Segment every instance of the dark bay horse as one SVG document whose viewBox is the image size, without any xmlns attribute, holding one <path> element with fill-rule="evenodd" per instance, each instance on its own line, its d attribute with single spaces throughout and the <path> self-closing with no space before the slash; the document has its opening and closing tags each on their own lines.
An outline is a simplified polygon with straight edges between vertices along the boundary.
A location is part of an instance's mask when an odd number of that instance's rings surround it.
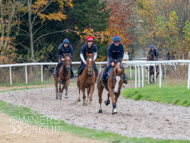
<svg viewBox="0 0 190 143">
<path fill-rule="evenodd" d="M 107 86 L 109 91 L 107 97 L 108 97 L 106 101 L 105 102 L 106 106 L 110 104 L 110 100 L 109 99 L 111 95 L 111 97 L 113 107 L 112 114 L 117 114 L 116 105 L 118 98 L 120 95 L 121 90 L 123 82 L 122 74 L 124 73 L 124 69 L 121 68 L 119 64 L 116 64 L 116 65 L 110 72 L 109 76 L 107 80 Z M 104 88 L 105 88 L 102 82 L 100 81 L 101 77 L 102 74 L 104 69 L 103 68 L 99 74 L 97 83 L 98 93 L 99 98 L 100 110 L 99 109 L 98 113 L 103 113 L 101 106 L 102 102 L 102 93 Z"/>
<path fill-rule="evenodd" d="M 150 76 L 149 81 L 151 84 L 151 75 L 153 75 L 153 83 L 154 81 L 154 66 L 150 66 L 149 67 L 149 78 Z M 154 61 L 154 54 L 152 53 L 150 54 L 148 54 L 147 59 L 147 61 Z M 156 68 L 156 80 L 159 74 L 159 66 L 157 65 L 155 66 Z"/>
<path fill-rule="evenodd" d="M 87 87 L 87 100 L 88 102 L 88 98 L 89 98 L 90 102 L 90 107 L 92 104 L 92 98 L 94 91 L 95 87 L 96 77 L 95 72 L 93 68 L 94 62 L 94 54 L 95 53 L 91 54 L 86 53 L 87 58 L 86 62 L 87 61 L 86 65 L 82 72 L 77 79 L 77 84 L 79 91 L 79 93 L 78 100 L 76 101 L 80 102 L 80 90 L 82 90 L 83 94 L 83 105 L 87 105 L 85 103 L 86 96 L 85 95 L 85 90 Z M 89 93 L 90 95 L 90 99 L 89 97 Z"/>
<path fill-rule="evenodd" d="M 65 94 L 65 98 L 68 98 L 68 87 L 70 82 L 71 74 L 70 66 L 71 64 L 71 60 L 70 55 L 72 54 L 63 54 L 65 58 L 64 59 L 63 64 L 59 70 L 58 74 L 58 78 L 55 74 L 54 77 L 54 79 L 56 91 L 56 99 L 60 98 L 61 101 L 62 98 L 62 94 L 64 89 L 66 90 Z M 59 93 L 58 90 L 58 82 L 59 84 Z M 63 84 L 62 88 L 61 89 L 61 84 Z"/>
</svg>

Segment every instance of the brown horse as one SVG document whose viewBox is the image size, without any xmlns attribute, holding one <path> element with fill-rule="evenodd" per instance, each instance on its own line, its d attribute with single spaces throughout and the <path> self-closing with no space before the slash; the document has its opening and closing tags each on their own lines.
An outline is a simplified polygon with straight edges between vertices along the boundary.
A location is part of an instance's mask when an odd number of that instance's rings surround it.
<svg viewBox="0 0 190 143">
<path fill-rule="evenodd" d="M 106 106 L 110 104 L 110 102 L 109 97 L 111 96 L 112 103 L 113 107 L 112 114 L 117 114 L 116 105 L 118 98 L 120 95 L 121 89 L 123 82 L 122 74 L 124 73 L 124 69 L 121 68 L 119 64 L 116 64 L 116 65 L 111 71 L 107 80 L 107 87 L 109 91 L 107 100 L 105 102 Z M 104 88 L 105 88 L 102 82 L 100 81 L 101 77 L 102 74 L 104 69 L 103 68 L 99 74 L 97 83 L 98 93 L 99 99 L 100 109 L 98 113 L 103 113 L 101 106 L 102 102 L 102 93 Z"/>
<path fill-rule="evenodd" d="M 82 90 L 83 94 L 83 105 L 87 105 L 85 103 L 86 96 L 85 95 L 85 88 L 87 88 L 87 100 L 88 102 L 89 95 L 90 93 L 90 107 L 92 104 L 92 98 L 95 86 L 96 78 L 95 72 L 93 68 L 94 62 L 94 54 L 95 53 L 91 54 L 86 53 L 87 58 L 87 62 L 85 67 L 82 72 L 79 76 L 77 80 L 77 84 L 79 91 L 79 93 L 78 100 L 76 101 L 80 102 L 80 90 Z"/>
<path fill-rule="evenodd" d="M 66 90 L 65 97 L 66 98 L 68 98 L 68 92 L 67 94 L 69 83 L 70 83 L 71 73 L 70 67 L 71 63 L 71 59 L 70 56 L 71 54 L 66 55 L 64 54 L 63 54 L 65 58 L 64 59 L 63 64 L 59 70 L 58 74 L 58 78 L 55 74 L 54 77 L 54 79 L 56 91 L 56 99 L 60 98 L 61 101 L 62 97 L 62 94 L 64 89 Z M 59 93 L 58 90 L 58 82 L 59 84 Z M 63 84 L 63 85 L 61 89 L 61 84 Z"/>
<path fill-rule="evenodd" d="M 149 78 L 150 76 L 149 81 L 151 84 L 151 75 L 153 75 L 153 83 L 154 81 L 154 67 L 153 66 L 149 66 Z M 152 53 L 150 54 L 148 54 L 147 59 L 147 61 L 154 61 L 154 54 Z M 154 66 L 156 67 L 156 80 L 159 74 L 159 69 L 158 65 Z"/>
</svg>

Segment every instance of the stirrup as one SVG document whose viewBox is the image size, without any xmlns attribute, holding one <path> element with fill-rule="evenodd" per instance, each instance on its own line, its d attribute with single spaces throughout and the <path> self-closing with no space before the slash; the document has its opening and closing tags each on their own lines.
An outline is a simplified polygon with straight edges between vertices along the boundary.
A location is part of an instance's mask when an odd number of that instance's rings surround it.
<svg viewBox="0 0 190 143">
<path fill-rule="evenodd" d="M 77 72 L 75 75 L 75 77 L 78 77 L 79 76 Z"/>
</svg>

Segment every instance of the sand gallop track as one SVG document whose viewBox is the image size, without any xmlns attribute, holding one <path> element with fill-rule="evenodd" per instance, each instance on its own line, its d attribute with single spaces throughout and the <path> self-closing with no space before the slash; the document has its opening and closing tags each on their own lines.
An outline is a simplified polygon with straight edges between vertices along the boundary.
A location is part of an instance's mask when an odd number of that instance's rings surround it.
<svg viewBox="0 0 190 143">
<path fill-rule="evenodd" d="M 118 102 L 117 106 L 118 114 L 114 115 L 111 114 L 112 110 L 112 105 L 106 106 L 103 103 L 103 114 L 98 114 L 99 106 L 98 100 L 97 89 L 95 90 L 93 98 L 93 104 L 91 109 L 89 105 L 83 106 L 81 101 L 80 103 L 76 102 L 78 93 L 77 87 L 69 87 L 69 98 L 61 100 L 55 100 L 55 92 L 54 88 L 46 88 L 26 90 L 21 90 L 9 92 L 0 93 L 0 100 L 1 100 L 31 108 L 31 109 L 36 111 L 47 116 L 53 117 L 57 119 L 63 120 L 68 123 L 83 127 L 109 131 L 121 134 L 125 136 L 132 137 L 149 137 L 161 139 L 185 139 L 190 140 L 190 108 L 180 107 L 171 105 L 167 105 L 153 102 L 143 101 L 139 101 L 127 100 L 120 96 Z M 106 98 L 108 92 L 104 91 L 103 96 L 103 102 Z"/>
</svg>

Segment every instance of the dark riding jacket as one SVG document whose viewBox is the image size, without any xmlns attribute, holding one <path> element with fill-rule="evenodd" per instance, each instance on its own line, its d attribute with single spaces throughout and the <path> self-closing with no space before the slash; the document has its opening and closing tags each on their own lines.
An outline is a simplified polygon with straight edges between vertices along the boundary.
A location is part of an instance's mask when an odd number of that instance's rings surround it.
<svg viewBox="0 0 190 143">
<path fill-rule="evenodd" d="M 64 58 L 63 53 L 66 54 L 70 54 L 71 52 L 71 57 L 70 55 L 71 59 L 73 55 L 73 49 L 71 45 L 70 44 L 65 48 L 63 43 L 61 44 L 60 44 L 58 48 L 57 53 L 60 59 L 63 58 Z"/>
<path fill-rule="evenodd" d="M 157 61 L 158 58 L 158 52 L 155 48 L 154 50 L 150 49 L 148 54 L 149 54 L 153 53 L 156 58 Z"/>
<path fill-rule="evenodd" d="M 80 56 L 83 63 L 85 59 L 86 62 L 86 52 L 89 53 L 95 53 L 94 57 L 94 61 L 96 59 L 97 55 L 97 46 L 93 43 L 91 47 L 89 48 L 88 49 L 88 44 L 86 43 L 83 45 L 82 45 L 80 53 Z"/>
<path fill-rule="evenodd" d="M 122 44 L 120 43 L 118 47 L 117 48 L 113 42 L 109 47 L 108 50 L 108 58 L 110 62 L 113 62 L 115 58 L 117 61 L 117 62 L 121 62 L 123 58 L 124 53 L 124 49 Z"/>
</svg>

